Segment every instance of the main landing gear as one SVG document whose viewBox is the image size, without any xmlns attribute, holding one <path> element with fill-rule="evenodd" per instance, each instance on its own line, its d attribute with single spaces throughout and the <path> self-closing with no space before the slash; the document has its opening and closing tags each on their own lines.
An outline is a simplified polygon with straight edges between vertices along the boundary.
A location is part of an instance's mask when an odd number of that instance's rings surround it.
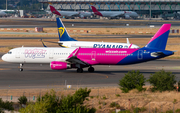
<svg viewBox="0 0 180 113">
<path fill-rule="evenodd" d="M 94 68 L 90 66 L 88 69 L 89 72 L 94 72 Z"/>
<path fill-rule="evenodd" d="M 83 69 L 81 68 L 77 68 L 77 73 L 83 73 Z"/>
<path fill-rule="evenodd" d="M 19 71 L 22 72 L 23 70 L 23 64 L 21 62 L 20 65 Z"/>
<path fill-rule="evenodd" d="M 77 73 L 83 73 L 83 68 L 77 68 Z M 94 72 L 94 68 L 90 66 L 88 69 L 89 72 Z"/>
</svg>

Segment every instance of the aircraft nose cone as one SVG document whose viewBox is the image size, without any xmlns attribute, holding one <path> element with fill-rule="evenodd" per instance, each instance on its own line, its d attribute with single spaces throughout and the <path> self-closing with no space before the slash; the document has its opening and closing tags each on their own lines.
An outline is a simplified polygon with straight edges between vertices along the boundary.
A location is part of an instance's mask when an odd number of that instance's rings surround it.
<svg viewBox="0 0 180 113">
<path fill-rule="evenodd" d="M 5 55 L 4 55 L 0 58 L 4 61 L 6 61 L 6 59 L 7 59 Z"/>
</svg>

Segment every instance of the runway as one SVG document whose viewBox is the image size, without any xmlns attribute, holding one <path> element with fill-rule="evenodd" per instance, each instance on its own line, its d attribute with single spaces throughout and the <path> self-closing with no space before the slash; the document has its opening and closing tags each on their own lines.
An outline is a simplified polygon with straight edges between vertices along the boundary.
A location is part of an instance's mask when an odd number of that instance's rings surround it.
<svg viewBox="0 0 180 113">
<path fill-rule="evenodd" d="M 66 27 L 87 28 L 102 28 L 100 27 L 107 28 L 122 28 L 126 27 L 133 28 L 140 28 L 149 27 L 150 25 L 154 25 L 155 27 L 159 27 L 163 24 L 165 23 L 169 23 L 173 25 L 171 26 L 178 27 L 180 26 L 180 22 L 179 21 L 171 20 L 164 20 L 166 21 L 160 20 L 148 20 L 150 21 L 144 20 L 114 20 L 96 19 L 62 19 L 63 22 Z M 56 28 L 57 26 L 55 19 L 54 18 L 52 22 L 52 19 L 43 19 L 29 18 L 31 19 L 23 18 L 13 18 L 15 19 L 9 18 L 1 18 L 0 20 L 7 21 L 1 23 L 0 28 L 27 28 L 42 27 L 47 28 L 49 27 L 54 28 L 52 27 Z M 129 26 L 125 26 L 128 24 L 129 24 Z M 73 23 L 73 27 L 72 25 Z"/>
<path fill-rule="evenodd" d="M 72 85 L 72 87 L 99 87 L 118 86 L 119 79 L 122 79 L 127 72 L 133 70 L 140 70 L 140 71 L 145 77 L 147 79 L 155 72 L 159 71 L 159 70 L 163 69 L 166 71 L 170 71 L 174 74 L 176 75 L 176 80 L 179 81 L 180 79 L 180 60 L 168 60 L 160 59 L 162 60 L 157 60 L 139 64 L 131 65 L 115 66 L 111 66 L 105 65 L 94 66 L 96 72 L 92 73 L 88 73 L 87 68 L 84 68 L 84 73 L 78 73 L 77 74 L 76 69 L 62 70 L 59 71 L 51 70 L 49 64 L 44 65 L 36 64 L 24 64 L 24 71 L 20 73 L 18 68 L 19 64 L 14 64 L 8 63 L 1 61 L 0 64 L 0 89 L 6 89 L 11 86 L 11 89 L 22 89 L 43 88 L 47 88 L 47 86 L 54 85 L 65 85 Z M 3 56 L 1 52 L 0 57 Z"/>
<path fill-rule="evenodd" d="M 78 37 L 78 39 L 97 39 L 112 38 L 150 38 L 154 36 L 155 35 L 127 35 L 129 34 L 125 35 L 112 35 L 96 34 L 77 34 L 82 37 Z M 2 39 L 10 40 L 17 39 L 56 39 L 58 40 L 59 38 L 57 33 L 57 37 L 35 37 L 37 36 L 31 37 L 0 37 L 0 41 Z M 169 35 L 169 38 L 175 38 L 180 37 L 180 35 Z M 3 32 L 7 34 L 9 33 L 5 32 Z M 47 33 L 44 33 L 45 36 Z M 71 38 L 75 38 L 77 37 L 73 37 Z M 30 32 L 29 34 L 31 35 Z M 16 34 L 15 32 L 14 34 Z M 42 32 L 41 34 L 43 34 Z M 55 32 L 54 34 L 56 34 Z"/>
</svg>

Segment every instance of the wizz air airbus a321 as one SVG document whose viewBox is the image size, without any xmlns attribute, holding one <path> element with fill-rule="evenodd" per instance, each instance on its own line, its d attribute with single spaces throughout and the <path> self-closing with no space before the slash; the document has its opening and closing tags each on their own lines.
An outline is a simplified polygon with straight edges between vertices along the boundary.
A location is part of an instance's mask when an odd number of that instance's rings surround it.
<svg viewBox="0 0 180 113">
<path fill-rule="evenodd" d="M 170 29 L 171 24 L 164 24 L 148 43 L 145 47 L 137 49 L 135 48 L 80 48 L 82 47 L 76 48 L 57 48 L 51 47 L 53 48 L 28 47 L 16 48 L 11 50 L 6 54 L 2 56 L 2 60 L 7 62 L 16 63 L 20 63 L 20 71 L 22 71 L 22 64 L 27 63 L 50 63 L 50 65 L 51 69 L 56 70 L 62 70 L 72 68 L 77 68 L 77 72 L 82 73 L 84 67 L 89 67 L 87 71 L 92 72 L 94 71 L 93 65 L 121 65 L 134 64 L 144 62 L 161 58 L 175 54 L 174 53 L 174 51 L 171 51 L 165 50 L 168 37 Z"/>
<path fill-rule="evenodd" d="M 120 43 L 104 42 L 96 42 L 82 41 L 78 41 L 70 37 L 67 31 L 60 18 L 56 18 L 58 30 L 59 38 L 60 42 L 59 40 L 58 42 L 60 46 L 68 48 L 69 47 L 78 47 L 93 48 L 138 48 L 140 47 L 134 44 L 130 44 L 128 39 L 127 38 L 127 43 Z"/>
</svg>

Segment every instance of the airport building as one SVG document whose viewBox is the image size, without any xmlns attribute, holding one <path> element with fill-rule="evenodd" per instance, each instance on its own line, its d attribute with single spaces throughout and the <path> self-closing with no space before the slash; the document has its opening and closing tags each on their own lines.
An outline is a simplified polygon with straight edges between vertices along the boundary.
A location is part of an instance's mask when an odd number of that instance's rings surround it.
<svg viewBox="0 0 180 113">
<path fill-rule="evenodd" d="M 157 17 L 162 14 L 171 14 L 176 13 L 180 11 L 180 0 L 38 0 L 43 4 L 52 3 L 53 6 L 57 9 L 61 10 L 65 10 L 80 11 L 78 10 L 87 11 L 91 11 L 91 9 L 90 5 L 94 5 L 99 11 L 135 11 L 141 16 L 148 17 L 150 13 L 150 8 L 151 10 L 152 17 L 156 18 Z M 46 8 L 49 9 L 49 8 L 50 7 Z"/>
</svg>

